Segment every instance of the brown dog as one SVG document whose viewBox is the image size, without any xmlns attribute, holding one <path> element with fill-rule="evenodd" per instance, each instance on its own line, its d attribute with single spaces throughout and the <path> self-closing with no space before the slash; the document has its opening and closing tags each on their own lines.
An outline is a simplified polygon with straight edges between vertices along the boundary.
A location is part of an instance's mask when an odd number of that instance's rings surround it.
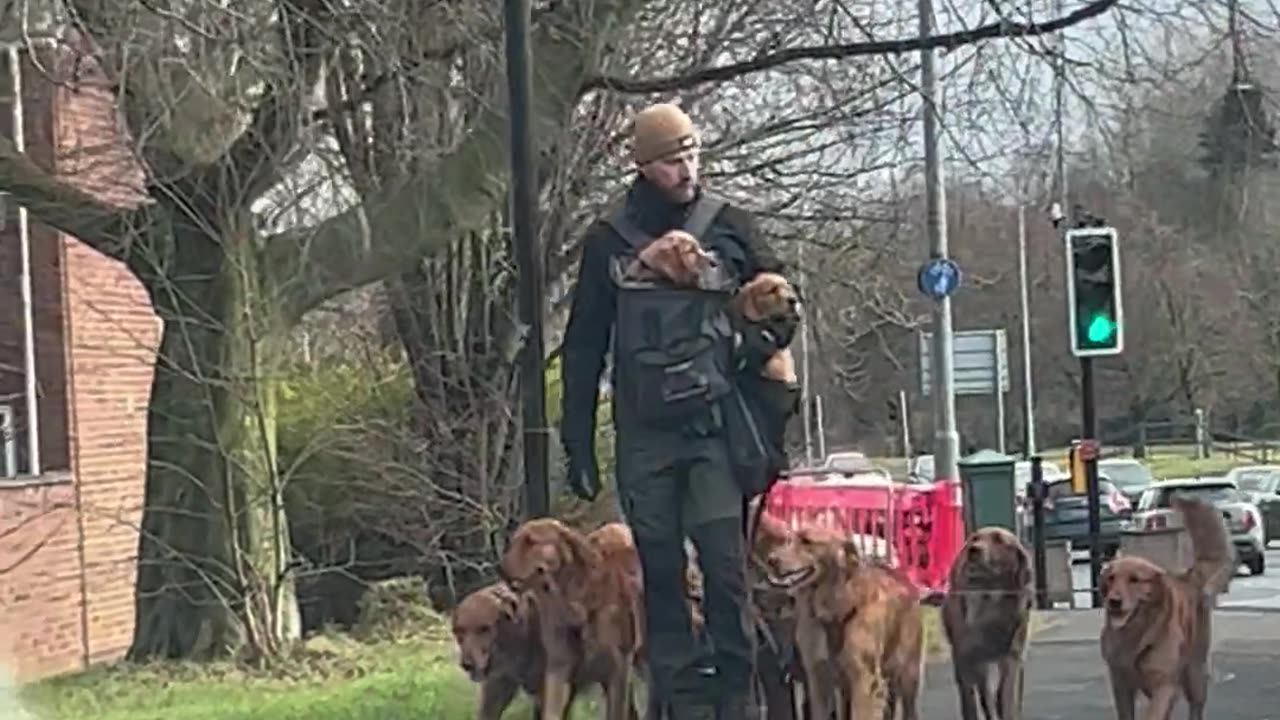
<svg viewBox="0 0 1280 720">
<path fill-rule="evenodd" d="M 1171 574 L 1148 560 L 1131 556 L 1119 557 L 1106 565 L 1100 581 L 1107 616 L 1101 635 L 1101 651 L 1108 668 L 1118 720 L 1134 720 L 1136 693 L 1141 692 L 1150 700 L 1144 716 L 1148 720 L 1168 720 L 1179 693 L 1187 698 L 1190 720 L 1203 719 L 1210 676 L 1208 660 L 1211 637 L 1212 611 L 1218 594 L 1225 591 L 1236 564 L 1232 548 L 1220 511 L 1198 499 L 1175 497 L 1172 506 L 1181 511 L 1193 548 L 1194 564 L 1185 573 Z"/>
<path fill-rule="evenodd" d="M 949 590 L 942 606 L 942 620 L 951 650 L 962 720 L 976 720 L 979 704 L 986 719 L 1016 720 L 1022 717 L 1023 671 L 1033 596 L 1030 556 L 1017 537 L 1002 527 L 985 527 L 971 534 L 953 562 L 949 577 Z M 994 714 L 989 679 L 993 666 L 998 675 Z"/>
<path fill-rule="evenodd" d="M 541 646 L 536 609 L 527 597 L 522 597 L 504 583 L 496 583 L 475 591 L 467 596 L 457 605 L 452 614 L 452 631 L 459 650 L 459 663 L 471 680 L 481 685 L 477 716 L 478 720 L 498 720 L 513 700 L 518 690 L 522 689 L 533 698 L 536 706 L 541 695 L 545 664 Z M 575 695 L 579 688 L 575 686 L 570 692 Z"/>
<path fill-rule="evenodd" d="M 501 564 L 504 577 L 518 590 L 529 590 L 538 609 L 541 644 L 546 657 L 542 711 L 543 720 L 563 720 L 573 699 L 573 679 L 581 676 L 604 686 L 606 720 L 629 720 L 635 712 L 629 687 L 630 672 L 637 662 L 643 635 L 642 598 L 626 553 L 609 553 L 609 563 L 600 548 L 601 544 L 616 551 L 617 528 L 610 528 L 591 540 L 557 520 L 542 517 L 525 523 L 514 533 Z"/>
<path fill-rule="evenodd" d="M 781 275 L 767 272 L 759 274 L 740 288 L 733 301 L 732 309 L 747 322 L 754 323 L 772 319 L 787 318 L 794 319 L 798 317 L 799 299 L 794 287 Z M 797 377 L 794 359 L 789 348 L 783 348 L 770 357 L 762 371 L 763 377 L 788 383 L 796 383 Z"/>
<path fill-rule="evenodd" d="M 892 718 L 900 706 L 903 720 L 917 720 L 916 708 L 923 669 L 923 623 L 917 592 L 911 583 L 887 566 L 859 559 L 855 549 L 841 534 L 827 530 L 804 528 L 769 554 L 770 581 L 788 590 L 795 602 L 796 636 L 804 669 L 813 718 L 828 718 L 837 710 L 840 718 Z"/>
<path fill-rule="evenodd" d="M 635 280 L 664 280 L 680 287 L 697 287 L 704 272 L 714 265 L 714 257 L 704 250 L 694 236 L 681 230 L 671 230 L 644 247 L 628 267 L 626 276 Z"/>
</svg>

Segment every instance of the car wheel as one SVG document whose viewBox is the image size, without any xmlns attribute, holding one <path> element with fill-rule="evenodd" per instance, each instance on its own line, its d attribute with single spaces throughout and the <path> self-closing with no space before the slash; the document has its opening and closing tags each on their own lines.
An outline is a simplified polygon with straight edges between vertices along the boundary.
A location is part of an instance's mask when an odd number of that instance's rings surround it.
<svg viewBox="0 0 1280 720">
<path fill-rule="evenodd" d="M 1264 574 L 1265 570 L 1265 555 L 1260 554 L 1251 559 L 1247 564 L 1247 566 L 1252 576 L 1260 576 Z"/>
</svg>

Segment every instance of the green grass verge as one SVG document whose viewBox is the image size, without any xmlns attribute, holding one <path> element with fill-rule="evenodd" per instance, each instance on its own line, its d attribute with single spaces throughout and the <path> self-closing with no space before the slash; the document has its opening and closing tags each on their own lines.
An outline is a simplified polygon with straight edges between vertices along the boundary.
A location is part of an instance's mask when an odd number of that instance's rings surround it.
<svg viewBox="0 0 1280 720">
<path fill-rule="evenodd" d="M 200 665 L 183 663 L 143 666 L 118 665 L 34 684 L 23 689 L 19 699 L 34 720 L 419 720 L 471 720 L 476 688 L 456 667 L 452 642 L 437 629 L 433 635 L 407 640 L 366 643 L 339 636 L 323 636 L 308 642 L 306 650 L 270 669 L 251 669 L 224 663 Z M 926 651 L 932 660 L 945 660 L 947 649 L 937 608 L 925 608 Z M 593 697 L 576 707 L 575 718 L 585 720 L 599 714 Z M 522 700 L 508 712 L 508 717 L 529 717 L 528 705 Z"/>
<path fill-rule="evenodd" d="M 24 689 L 22 698 L 37 720 L 275 720 L 355 720 L 429 718 L 460 720 L 470 718 L 474 690 L 468 680 L 455 669 L 446 644 L 438 639 L 365 644 L 337 637 L 309 644 L 308 650 L 273 670 L 251 670 L 229 664 L 173 664 L 149 666 L 117 666 L 44 682 Z"/>
</svg>

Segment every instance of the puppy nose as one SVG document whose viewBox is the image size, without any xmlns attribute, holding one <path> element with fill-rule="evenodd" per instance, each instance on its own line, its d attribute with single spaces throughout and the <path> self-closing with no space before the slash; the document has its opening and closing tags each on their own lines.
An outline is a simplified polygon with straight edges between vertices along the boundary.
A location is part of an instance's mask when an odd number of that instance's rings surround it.
<svg viewBox="0 0 1280 720">
<path fill-rule="evenodd" d="M 475 662 L 469 658 L 463 658 L 460 663 L 461 667 L 465 672 L 470 673 L 474 672 L 476 668 Z"/>
<path fill-rule="evenodd" d="M 980 549 L 976 546 L 970 546 L 967 551 L 970 558 L 979 558 L 982 554 Z"/>
<path fill-rule="evenodd" d="M 1107 604 L 1108 608 L 1112 610 L 1121 610 L 1123 605 L 1121 599 L 1117 598 L 1107 598 Z"/>
</svg>

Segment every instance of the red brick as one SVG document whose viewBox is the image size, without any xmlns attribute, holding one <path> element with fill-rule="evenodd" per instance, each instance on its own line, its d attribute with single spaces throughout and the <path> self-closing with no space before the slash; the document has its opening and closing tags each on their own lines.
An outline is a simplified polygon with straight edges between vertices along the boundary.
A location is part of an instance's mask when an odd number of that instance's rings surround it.
<svg viewBox="0 0 1280 720">
<path fill-rule="evenodd" d="M 71 482 L 19 487 L 0 485 L 0 661 L 23 681 L 80 669 L 89 664 L 120 659 L 132 636 L 136 556 L 146 463 L 146 412 L 160 327 L 143 288 L 121 263 L 102 255 L 75 239 L 33 222 L 32 250 L 38 265 L 33 284 L 38 317 L 36 323 L 41 398 L 42 452 L 70 470 Z M 143 176 L 130 155 L 112 95 L 88 58 L 47 55 L 41 65 L 55 70 L 53 79 L 29 72 L 26 93 L 30 152 L 36 161 L 105 202 L 123 206 L 138 201 Z M 17 269 L 13 257 L 0 254 L 0 292 L 15 285 L 6 279 Z M 22 337 L 5 330 L 14 319 L 0 315 L 0 338 Z M 0 363 L 10 362 L 9 350 L 0 342 Z M 0 396 L 12 380 L 0 376 Z M 4 235 L 0 247 L 15 247 Z"/>
</svg>

